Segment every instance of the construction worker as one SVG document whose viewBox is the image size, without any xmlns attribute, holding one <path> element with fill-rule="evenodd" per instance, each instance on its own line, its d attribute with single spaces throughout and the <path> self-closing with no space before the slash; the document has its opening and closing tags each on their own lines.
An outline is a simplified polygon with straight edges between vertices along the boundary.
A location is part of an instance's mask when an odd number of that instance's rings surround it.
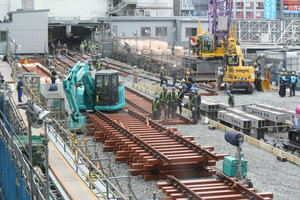
<svg viewBox="0 0 300 200">
<path fill-rule="evenodd" d="M 162 87 L 164 81 L 165 82 L 167 86 L 167 83 L 168 85 L 167 80 L 165 77 L 165 74 L 164 67 L 161 67 L 160 78 L 161 80 L 160 87 Z"/>
<path fill-rule="evenodd" d="M 197 109 L 197 98 L 195 92 L 195 91 L 193 88 L 191 91 L 190 102 L 190 103 L 189 107 L 192 112 L 192 117 L 194 121 L 193 125 L 194 124 L 197 124 L 198 120 Z"/>
<path fill-rule="evenodd" d="M 51 66 L 50 69 L 51 78 L 52 84 L 55 84 L 56 78 L 57 73 L 56 72 L 54 66 Z"/>
<path fill-rule="evenodd" d="M 58 41 L 57 46 L 58 50 L 59 49 L 61 48 L 61 44 L 60 41 Z"/>
<path fill-rule="evenodd" d="M 199 55 L 200 51 L 203 51 L 201 50 L 202 48 L 203 37 L 202 34 L 199 34 L 197 40 L 197 55 Z"/>
<path fill-rule="evenodd" d="M 131 47 L 126 41 L 125 43 L 125 49 L 129 54 L 131 51 Z"/>
<path fill-rule="evenodd" d="M 98 60 L 97 72 L 98 71 L 102 70 L 103 65 L 102 61 L 104 60 L 100 59 L 101 60 Z"/>
<path fill-rule="evenodd" d="M 86 41 L 84 41 L 84 52 L 87 52 L 88 48 L 88 45 Z"/>
<path fill-rule="evenodd" d="M 163 107 L 165 117 L 165 121 L 167 121 L 168 112 L 167 108 L 168 96 L 168 88 L 166 87 L 164 87 L 163 91 L 160 95 L 160 104 L 162 109 Z"/>
<path fill-rule="evenodd" d="M 17 84 L 18 99 L 18 102 L 24 102 L 22 100 L 23 86 L 22 75 L 19 75 L 19 80 Z"/>
<path fill-rule="evenodd" d="M 285 97 L 286 93 L 286 85 L 287 79 L 285 75 L 285 72 L 281 72 L 281 75 L 279 80 L 280 86 L 279 93 L 280 97 Z"/>
<path fill-rule="evenodd" d="M 159 95 L 155 95 L 155 98 L 152 105 L 152 119 L 155 120 L 160 120 L 161 111 L 161 107 L 159 99 L 160 98 Z"/>
<path fill-rule="evenodd" d="M 82 41 L 80 45 L 80 50 L 81 56 L 84 52 L 84 46 L 85 48 L 83 41 Z"/>
<path fill-rule="evenodd" d="M 93 54 L 92 59 L 93 57 L 93 67 L 96 68 L 98 57 L 98 55 L 97 54 Z"/>
<path fill-rule="evenodd" d="M 254 63 L 255 75 L 255 79 L 254 83 L 255 87 L 257 90 L 258 91 L 262 91 L 261 84 L 261 68 L 260 61 Z"/>
<path fill-rule="evenodd" d="M 195 95 L 197 99 L 197 104 L 196 105 L 197 109 L 197 113 L 198 119 L 200 119 L 201 111 L 200 106 L 201 108 L 201 96 L 199 92 L 198 94 L 198 88 L 193 89 L 195 90 Z"/>
<path fill-rule="evenodd" d="M 234 96 L 232 95 L 230 90 L 227 90 L 226 92 L 228 96 L 229 96 L 228 101 L 229 106 L 233 108 L 235 104 L 234 101 Z"/>
<path fill-rule="evenodd" d="M 173 87 L 171 92 L 168 95 L 168 118 L 169 120 L 169 116 L 171 113 L 171 117 L 174 118 L 175 116 L 176 102 L 177 98 L 176 89 L 177 88 Z"/>
<path fill-rule="evenodd" d="M 91 48 L 93 54 L 97 53 L 96 52 L 96 50 L 95 52 L 96 48 L 95 43 L 92 43 Z"/>
<path fill-rule="evenodd" d="M 88 41 L 87 48 L 87 52 L 90 53 L 91 53 L 91 43 L 92 42 Z"/>
<path fill-rule="evenodd" d="M 172 75 L 173 81 L 173 87 L 175 87 L 177 78 L 177 66 L 175 65 L 173 65 Z"/>
<path fill-rule="evenodd" d="M 137 66 L 135 65 L 133 69 L 134 69 L 133 74 L 134 78 L 133 79 L 133 84 L 137 83 L 138 79 L 138 77 Z"/>
<path fill-rule="evenodd" d="M 295 90 L 297 81 L 297 77 L 295 76 L 295 72 L 292 72 L 292 74 L 290 78 L 290 97 L 295 96 Z"/>
<path fill-rule="evenodd" d="M 182 87 L 184 86 L 180 87 L 180 91 L 178 92 L 177 99 L 177 105 L 179 108 L 179 112 L 181 115 L 182 111 L 182 101 L 184 97 L 184 87 Z"/>
<path fill-rule="evenodd" d="M 193 78 L 190 76 L 190 72 L 187 72 L 186 75 L 185 79 L 184 77 L 185 84 L 186 84 L 188 88 L 187 87 L 187 91 L 188 93 L 191 88 L 193 83 L 194 84 Z"/>
</svg>

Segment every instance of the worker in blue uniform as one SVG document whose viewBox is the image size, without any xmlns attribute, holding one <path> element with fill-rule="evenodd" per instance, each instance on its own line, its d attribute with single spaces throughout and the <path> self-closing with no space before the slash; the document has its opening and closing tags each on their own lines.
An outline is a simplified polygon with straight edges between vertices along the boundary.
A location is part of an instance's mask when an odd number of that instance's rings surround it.
<svg viewBox="0 0 300 200">
<path fill-rule="evenodd" d="M 192 84 L 194 84 L 193 78 L 190 76 L 190 72 L 187 72 L 186 75 L 185 79 L 184 77 L 185 84 L 186 84 L 188 88 L 187 87 L 187 92 L 189 92 L 189 91 L 192 86 Z"/>
<path fill-rule="evenodd" d="M 155 98 L 152 105 L 152 119 L 154 120 L 158 120 L 160 119 L 161 111 L 161 107 L 159 99 L 159 95 L 155 95 Z"/>
<path fill-rule="evenodd" d="M 295 90 L 297 81 L 297 77 L 295 76 L 295 72 L 292 72 L 292 74 L 290 78 L 290 97 L 295 96 Z"/>
<path fill-rule="evenodd" d="M 17 84 L 18 98 L 18 102 L 24 102 L 22 100 L 23 86 L 22 75 L 19 75 L 19 80 Z"/>
<path fill-rule="evenodd" d="M 165 77 L 165 74 L 164 67 L 161 67 L 160 78 L 161 80 L 160 87 L 162 87 L 164 81 L 165 82 L 167 86 L 167 83 L 168 85 L 167 80 Z"/>
<path fill-rule="evenodd" d="M 164 111 L 165 119 L 166 122 L 167 120 L 168 112 L 167 108 L 168 98 L 168 88 L 166 87 L 165 86 L 163 91 L 160 95 L 160 104 Z"/>
</svg>

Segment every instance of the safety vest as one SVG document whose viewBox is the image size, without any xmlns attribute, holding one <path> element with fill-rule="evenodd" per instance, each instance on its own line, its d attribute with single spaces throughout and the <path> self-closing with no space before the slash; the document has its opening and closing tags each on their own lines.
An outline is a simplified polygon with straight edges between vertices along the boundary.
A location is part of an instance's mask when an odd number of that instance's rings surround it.
<svg viewBox="0 0 300 200">
<path fill-rule="evenodd" d="M 133 75 L 134 73 L 134 75 L 138 74 L 137 70 L 135 68 L 134 71 Z"/>
<path fill-rule="evenodd" d="M 162 76 L 162 78 L 165 78 L 165 76 L 164 72 L 161 72 Z"/>
<path fill-rule="evenodd" d="M 189 77 L 191 76 L 186 76 L 186 80 L 185 83 L 192 83 L 189 81 Z"/>
<path fill-rule="evenodd" d="M 97 59 L 97 55 L 93 55 L 93 61 L 96 61 Z"/>
<path fill-rule="evenodd" d="M 95 45 L 92 45 L 92 48 L 95 49 Z"/>
<path fill-rule="evenodd" d="M 201 44 L 202 42 L 202 41 L 201 37 L 198 37 L 197 42 L 197 44 Z"/>
<path fill-rule="evenodd" d="M 53 75 L 54 70 L 51 70 L 50 74 L 51 72 L 51 78 L 55 78 L 55 75 Z"/>
<path fill-rule="evenodd" d="M 181 91 L 178 96 L 177 98 L 181 101 L 183 99 L 180 98 L 183 92 L 184 91 Z"/>
<path fill-rule="evenodd" d="M 98 70 L 101 70 L 102 68 L 102 62 L 98 62 Z"/>
<path fill-rule="evenodd" d="M 200 99 L 198 98 L 200 94 L 199 92 L 196 96 L 197 98 L 197 105 L 200 105 Z"/>
<path fill-rule="evenodd" d="M 87 45 L 86 41 L 84 44 L 85 48 Z"/>
<path fill-rule="evenodd" d="M 19 85 L 23 85 L 22 82 L 22 80 L 18 80 L 17 87 L 17 88 L 20 87 L 18 88 L 23 89 L 23 86 L 19 86 Z"/>
<path fill-rule="evenodd" d="M 190 100 L 192 106 L 194 106 L 193 99 L 194 101 L 195 95 L 191 98 L 191 102 Z"/>
<path fill-rule="evenodd" d="M 162 96 L 160 100 L 161 101 L 166 101 L 168 93 L 166 91 L 166 95 L 164 97 L 164 92 L 160 93 L 163 94 L 160 96 Z"/>
<path fill-rule="evenodd" d="M 154 100 L 156 101 L 153 101 L 153 110 L 159 110 L 157 108 L 158 100 Z"/>
<path fill-rule="evenodd" d="M 295 76 L 291 76 L 291 83 L 295 83 L 297 79 Z"/>
<path fill-rule="evenodd" d="M 285 76 L 282 76 L 281 78 L 284 82 L 286 80 Z"/>
<path fill-rule="evenodd" d="M 171 97 L 169 101 L 171 102 L 175 102 L 176 94 L 175 95 L 174 94 L 175 98 L 173 98 L 173 92 L 170 93 Z"/>
<path fill-rule="evenodd" d="M 228 103 L 230 106 L 231 102 L 231 98 L 232 94 L 230 94 L 228 99 Z"/>
<path fill-rule="evenodd" d="M 84 48 L 84 44 L 81 44 L 80 47 L 82 50 Z"/>
</svg>

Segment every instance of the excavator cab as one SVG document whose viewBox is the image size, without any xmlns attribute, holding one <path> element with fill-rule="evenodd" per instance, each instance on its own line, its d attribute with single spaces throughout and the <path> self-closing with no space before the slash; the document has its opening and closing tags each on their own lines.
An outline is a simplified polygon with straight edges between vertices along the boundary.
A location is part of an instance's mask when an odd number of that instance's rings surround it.
<svg viewBox="0 0 300 200">
<path fill-rule="evenodd" d="M 95 104 L 94 104 L 97 110 L 97 106 L 106 107 L 108 107 L 115 106 L 119 104 L 119 85 L 118 72 L 114 70 L 104 70 L 97 72 L 95 75 Z"/>
<path fill-rule="evenodd" d="M 204 44 L 203 45 L 203 53 L 213 53 L 214 49 L 214 42 L 213 35 L 210 33 L 205 33 L 203 37 Z"/>
</svg>

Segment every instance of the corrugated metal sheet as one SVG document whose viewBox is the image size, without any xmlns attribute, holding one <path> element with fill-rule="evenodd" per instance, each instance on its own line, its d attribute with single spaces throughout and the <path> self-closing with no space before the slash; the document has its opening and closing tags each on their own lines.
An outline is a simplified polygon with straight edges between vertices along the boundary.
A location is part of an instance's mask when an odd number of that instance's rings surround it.
<svg viewBox="0 0 300 200">
<path fill-rule="evenodd" d="M 12 12 L 12 23 L 4 23 L 0 24 L 0 31 L 6 31 L 8 26 L 11 32 L 10 37 L 18 44 L 22 47 L 16 52 L 22 54 L 43 53 L 48 44 L 48 10 L 44 10 L 39 12 L 38 11 L 28 12 Z M 1 44 L 0 47 L 1 50 Z"/>
</svg>

